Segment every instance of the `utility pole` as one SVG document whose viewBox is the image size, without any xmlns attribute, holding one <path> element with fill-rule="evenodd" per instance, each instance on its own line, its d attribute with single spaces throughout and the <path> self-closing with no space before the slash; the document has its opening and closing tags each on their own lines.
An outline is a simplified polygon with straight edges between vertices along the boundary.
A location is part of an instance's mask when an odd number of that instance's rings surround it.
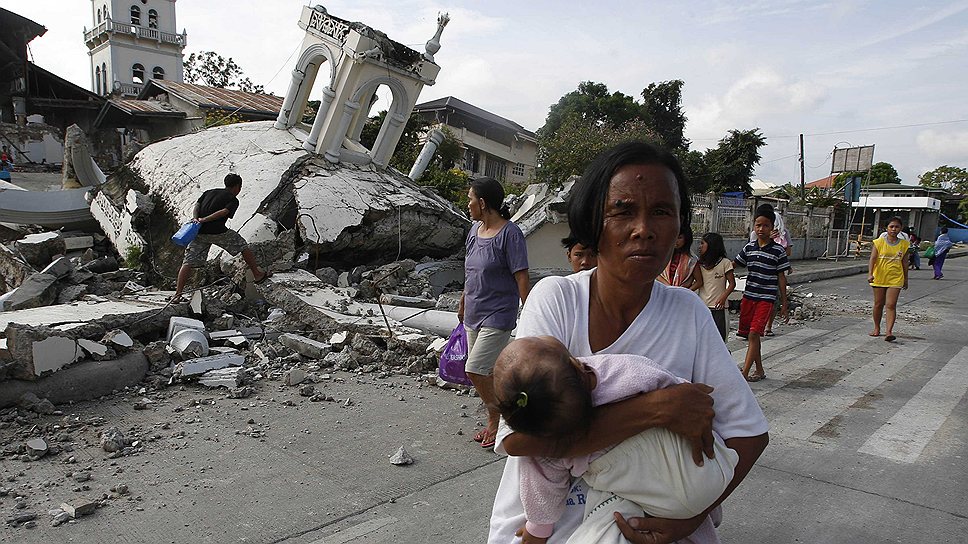
<svg viewBox="0 0 968 544">
<path fill-rule="evenodd" d="M 799 136 L 799 151 L 800 173 L 800 186 L 801 200 L 805 199 L 805 183 L 804 160 L 804 135 L 801 133 Z"/>
</svg>

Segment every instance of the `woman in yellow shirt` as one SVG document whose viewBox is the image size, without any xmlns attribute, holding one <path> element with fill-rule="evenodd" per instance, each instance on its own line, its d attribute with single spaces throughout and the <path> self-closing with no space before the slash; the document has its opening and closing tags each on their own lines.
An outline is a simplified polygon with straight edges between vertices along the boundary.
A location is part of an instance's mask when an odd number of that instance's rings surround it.
<svg viewBox="0 0 968 544">
<path fill-rule="evenodd" d="M 869 283 L 872 287 L 874 296 L 873 315 L 874 328 L 870 336 L 880 336 L 880 325 L 882 314 L 886 308 L 886 323 L 887 327 L 885 340 L 889 342 L 896 340 L 893 331 L 896 318 L 896 306 L 900 290 L 908 288 L 908 241 L 899 237 L 903 223 L 899 217 L 893 217 L 888 221 L 886 237 L 879 238 L 874 241 L 869 262 Z"/>
</svg>

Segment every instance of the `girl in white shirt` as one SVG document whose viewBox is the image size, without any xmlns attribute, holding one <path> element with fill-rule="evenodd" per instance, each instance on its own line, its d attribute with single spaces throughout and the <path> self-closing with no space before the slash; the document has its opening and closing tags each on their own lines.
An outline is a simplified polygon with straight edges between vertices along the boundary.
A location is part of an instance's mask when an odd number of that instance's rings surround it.
<svg viewBox="0 0 968 544">
<path fill-rule="evenodd" d="M 726 312 L 729 296 L 733 291 L 736 285 L 732 261 L 727 258 L 723 237 L 716 233 L 711 232 L 706 234 L 701 238 L 699 264 L 694 271 L 694 281 L 690 289 L 697 292 L 710 311 L 722 338 L 726 340 L 728 330 Z"/>
</svg>

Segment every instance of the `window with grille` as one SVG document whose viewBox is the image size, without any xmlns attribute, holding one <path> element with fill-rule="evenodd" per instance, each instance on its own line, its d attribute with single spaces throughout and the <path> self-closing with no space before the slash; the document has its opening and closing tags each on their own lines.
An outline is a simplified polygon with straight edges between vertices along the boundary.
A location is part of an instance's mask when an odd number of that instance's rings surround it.
<svg viewBox="0 0 968 544">
<path fill-rule="evenodd" d="M 139 64 L 134 64 L 132 67 L 132 79 L 134 83 L 139 84 L 144 84 L 145 69 L 143 65 Z"/>
<path fill-rule="evenodd" d="M 524 177 L 526 174 L 526 169 L 524 163 L 515 163 L 512 169 L 512 175 L 519 177 Z"/>
<path fill-rule="evenodd" d="M 153 79 L 160 80 L 164 80 L 165 72 L 163 68 L 159 67 L 155 67 L 153 70 L 153 74 L 152 75 Z"/>
</svg>

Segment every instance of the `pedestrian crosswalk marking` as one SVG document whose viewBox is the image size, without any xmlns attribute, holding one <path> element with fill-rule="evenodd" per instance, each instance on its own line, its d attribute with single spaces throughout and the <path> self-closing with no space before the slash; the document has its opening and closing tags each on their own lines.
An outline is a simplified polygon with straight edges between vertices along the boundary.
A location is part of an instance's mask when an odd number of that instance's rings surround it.
<svg viewBox="0 0 968 544">
<path fill-rule="evenodd" d="M 931 346 L 919 344 L 903 345 L 877 357 L 845 376 L 836 384 L 815 394 L 795 408 L 771 420 L 771 432 L 779 435 L 802 439 L 808 439 L 831 420 L 845 411 L 852 405 L 902 369 L 910 362 L 918 359 Z"/>
<path fill-rule="evenodd" d="M 956 407 L 968 390 L 968 347 L 961 349 L 937 374 L 892 417 L 870 437 L 858 451 L 864 453 L 906 463 L 912 463 L 916 461 L 936 432 Z"/>
<path fill-rule="evenodd" d="M 813 353 L 804 353 L 800 351 L 791 349 L 784 353 L 779 360 L 769 359 L 765 361 L 767 375 L 769 379 L 759 382 L 754 390 L 757 397 L 765 396 L 808 374 L 813 371 L 823 367 L 842 357 L 853 349 L 861 347 L 865 343 L 874 341 L 866 333 L 855 333 L 837 337 Z M 783 364 L 792 360 L 794 364 L 788 365 Z"/>
<path fill-rule="evenodd" d="M 761 348 L 764 358 L 783 352 L 807 340 L 831 332 L 829 331 L 820 329 L 802 328 L 779 336 L 764 339 Z M 735 362 L 740 363 L 744 362 L 746 351 L 746 346 L 731 353 Z"/>
</svg>

